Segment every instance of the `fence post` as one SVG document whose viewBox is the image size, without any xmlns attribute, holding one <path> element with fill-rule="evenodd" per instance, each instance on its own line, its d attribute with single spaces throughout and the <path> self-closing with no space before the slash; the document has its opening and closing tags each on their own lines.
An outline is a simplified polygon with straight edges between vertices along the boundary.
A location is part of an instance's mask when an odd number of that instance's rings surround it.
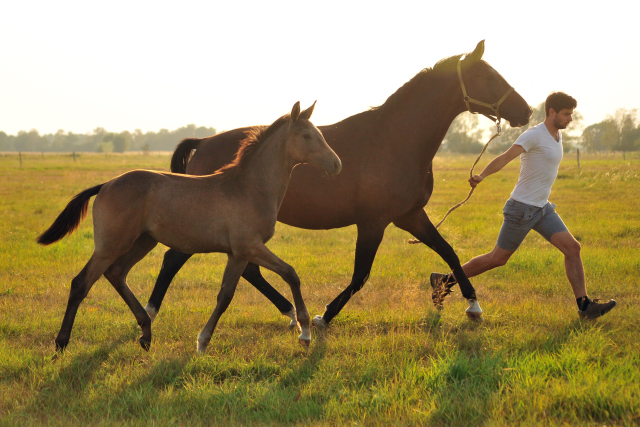
<svg viewBox="0 0 640 427">
<path fill-rule="evenodd" d="M 76 162 L 76 157 L 75 152 L 74 150 L 72 154 L 74 162 Z"/>
<path fill-rule="evenodd" d="M 22 168 L 22 159 L 21 152 L 19 152 L 19 156 L 20 168 Z"/>
<path fill-rule="evenodd" d="M 577 149 L 577 163 L 579 170 L 580 168 L 580 151 L 581 150 Z"/>
</svg>

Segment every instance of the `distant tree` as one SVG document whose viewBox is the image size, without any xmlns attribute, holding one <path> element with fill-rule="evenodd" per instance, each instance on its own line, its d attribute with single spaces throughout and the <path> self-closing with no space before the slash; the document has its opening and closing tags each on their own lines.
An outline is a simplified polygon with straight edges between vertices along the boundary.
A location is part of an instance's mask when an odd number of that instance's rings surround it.
<svg viewBox="0 0 640 427">
<path fill-rule="evenodd" d="M 106 153 L 113 152 L 114 149 L 113 144 L 110 140 L 106 142 L 102 142 L 96 146 L 95 151 L 102 153 Z"/>
<path fill-rule="evenodd" d="M 597 123 L 589 126 L 584 129 L 581 136 L 580 141 L 581 144 L 587 151 L 592 152 L 602 151 L 607 149 L 604 143 L 604 127 L 601 123 Z"/>
<path fill-rule="evenodd" d="M 142 148 L 146 144 L 148 149 L 148 144 L 146 141 L 146 137 L 140 129 L 136 129 L 131 136 L 132 144 L 132 148 Z"/>
<path fill-rule="evenodd" d="M 130 133 L 125 131 L 119 134 L 113 134 L 110 139 L 113 144 L 113 151 L 115 152 L 124 153 L 130 146 L 131 142 Z"/>
<path fill-rule="evenodd" d="M 483 149 L 483 144 L 479 142 L 482 138 L 484 131 L 479 126 L 479 120 L 477 115 L 466 113 L 462 113 L 456 117 L 450 126 L 448 131 L 443 141 L 443 148 L 449 151 L 457 153 L 478 153 Z"/>
<path fill-rule="evenodd" d="M 607 148 L 613 151 L 622 151 L 624 156 L 626 152 L 640 150 L 640 129 L 638 123 L 638 109 L 627 110 L 623 108 L 617 110 L 613 116 L 607 116 L 600 124 L 602 131 L 602 142 Z"/>
<path fill-rule="evenodd" d="M 48 151 L 48 139 L 41 137 L 38 131 L 33 128 L 30 132 L 20 131 L 14 141 L 14 146 L 17 151 Z"/>
<path fill-rule="evenodd" d="M 108 152 L 112 151 L 123 152 L 132 148 L 141 149 L 146 146 L 146 151 L 153 150 L 161 150 L 172 151 L 183 138 L 199 138 L 216 135 L 216 128 L 199 126 L 192 124 L 175 130 L 161 129 L 158 133 L 148 132 L 143 134 L 140 129 L 136 129 L 133 133 L 126 131 L 118 133 L 108 132 L 101 126 L 86 134 L 76 134 L 59 130 L 54 134 L 41 135 L 34 129 L 28 132 L 20 131 L 16 136 L 8 135 L 4 132 L 0 132 L 0 150 L 33 151 L 88 151 Z"/>
<path fill-rule="evenodd" d="M 7 151 L 11 150 L 11 140 L 9 136 L 4 132 L 0 130 L 0 151 Z"/>
</svg>

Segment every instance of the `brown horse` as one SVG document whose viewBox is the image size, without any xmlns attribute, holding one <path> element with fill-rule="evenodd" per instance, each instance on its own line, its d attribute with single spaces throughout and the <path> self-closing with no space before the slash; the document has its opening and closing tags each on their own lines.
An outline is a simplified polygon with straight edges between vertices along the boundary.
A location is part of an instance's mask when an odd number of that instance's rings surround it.
<svg viewBox="0 0 640 427">
<path fill-rule="evenodd" d="M 130 308 L 142 330 L 141 345 L 147 350 L 151 342 L 151 319 L 129 288 L 126 282 L 127 272 L 160 242 L 177 251 L 188 254 L 216 252 L 227 253 L 228 259 L 215 309 L 210 319 L 198 337 L 198 351 L 205 351 L 220 317 L 230 303 L 240 276 L 250 262 L 274 271 L 290 285 L 297 310 L 297 320 L 301 330 L 300 343 L 306 346 L 310 343 L 309 316 L 300 291 L 300 281 L 294 269 L 271 252 L 264 244 L 274 235 L 277 214 L 287 189 L 291 173 L 295 165 L 308 162 L 319 167 L 328 174 L 338 173 L 342 166 L 339 158 L 327 144 L 321 133 L 309 120 L 315 104 L 301 113 L 297 102 L 291 112 L 275 121 L 271 126 L 248 129 L 233 162 L 210 175 L 198 177 L 141 170 L 131 171 L 98 186 L 85 190 L 74 197 L 48 230 L 38 237 L 38 243 L 45 245 L 54 243 L 75 230 L 86 213 L 90 197 L 97 195 L 93 209 L 95 250 L 88 263 L 72 281 L 70 296 L 61 329 L 55 341 L 58 349 L 63 350 L 67 346 L 78 307 L 98 278 L 104 274 Z"/>
<path fill-rule="evenodd" d="M 484 40 L 464 59 L 459 55 L 439 61 L 433 68 L 423 70 L 389 97 L 383 105 L 350 117 L 336 124 L 320 127 L 327 141 L 340 157 L 344 167 L 342 173 L 334 179 L 325 177 L 313 168 L 304 166 L 295 169 L 278 217 L 280 222 L 307 229 L 332 229 L 356 224 L 358 232 L 353 275 L 349 286 L 328 305 L 324 314 L 313 319 L 318 326 L 326 325 L 343 307 L 354 293 L 361 289 L 368 278 L 374 258 L 387 226 L 391 223 L 407 231 L 439 254 L 455 274 L 464 297 L 475 303 L 475 291 L 465 274 L 453 249 L 440 235 L 423 209 L 431 197 L 434 182 L 431 163 L 450 125 L 456 116 L 467 110 L 465 101 L 483 100 L 484 104 L 472 104 L 475 111 L 486 115 L 498 114 L 515 126 L 527 124 L 532 111 L 526 101 L 512 89 L 502 76 L 483 60 L 484 44 Z M 200 175 L 208 174 L 230 160 L 246 128 L 241 128 L 203 139 L 186 139 L 179 144 L 172 158 L 171 168 L 173 172 Z M 171 280 L 190 256 L 170 249 L 165 255 L 163 265 L 146 309 L 153 320 L 158 311 Z M 242 276 L 270 299 L 283 314 L 291 316 L 294 312 L 291 304 L 266 282 L 256 265 L 249 264 Z M 463 96 L 462 80 L 469 96 Z M 456 71 L 460 62 L 461 75 Z"/>
</svg>

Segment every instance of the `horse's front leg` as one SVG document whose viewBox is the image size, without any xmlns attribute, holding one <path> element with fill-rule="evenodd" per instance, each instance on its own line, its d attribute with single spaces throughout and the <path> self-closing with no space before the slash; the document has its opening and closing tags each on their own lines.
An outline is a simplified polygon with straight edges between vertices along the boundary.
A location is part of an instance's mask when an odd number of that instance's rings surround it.
<svg viewBox="0 0 640 427">
<path fill-rule="evenodd" d="M 295 307 L 283 296 L 265 280 L 260 271 L 260 267 L 254 263 L 249 263 L 241 276 L 246 280 L 273 303 L 280 312 L 291 319 L 290 327 L 295 327 L 297 324 Z"/>
<path fill-rule="evenodd" d="M 221 316 L 228 307 L 234 295 L 237 284 L 247 264 L 246 260 L 238 258 L 231 254 L 228 254 L 228 261 L 223 276 L 222 285 L 217 297 L 217 304 L 209 320 L 199 335 L 197 341 L 197 349 L 199 353 L 205 353 L 207 347 L 210 341 L 216 326 Z"/>
<path fill-rule="evenodd" d="M 174 277 L 177 273 L 192 255 L 183 253 L 172 249 L 169 249 L 165 254 L 161 268 L 149 300 L 145 308 L 152 322 L 155 320 L 166 293 Z"/>
<path fill-rule="evenodd" d="M 286 263 L 270 251 L 263 243 L 252 245 L 245 245 L 237 249 L 238 254 L 237 256 L 245 259 L 252 263 L 270 270 L 281 276 L 284 281 L 290 286 L 296 310 L 296 317 L 301 333 L 299 337 L 299 343 L 306 348 L 310 346 L 311 336 L 309 327 L 310 325 L 310 318 L 303 299 L 300 288 L 300 280 L 296 272 L 293 267 Z"/>
<path fill-rule="evenodd" d="M 452 270 L 460 286 L 460 290 L 469 303 L 469 307 L 466 311 L 467 315 L 472 318 L 481 317 L 482 311 L 477 301 L 475 289 L 472 286 L 461 265 L 458 257 L 453 249 L 440 234 L 436 228 L 429 219 L 425 211 L 421 208 L 393 222 L 396 226 L 410 233 L 438 254 L 449 266 Z M 441 301 L 447 293 L 448 289 L 444 286 L 438 291 L 444 295 L 434 295 L 434 302 Z"/>
</svg>

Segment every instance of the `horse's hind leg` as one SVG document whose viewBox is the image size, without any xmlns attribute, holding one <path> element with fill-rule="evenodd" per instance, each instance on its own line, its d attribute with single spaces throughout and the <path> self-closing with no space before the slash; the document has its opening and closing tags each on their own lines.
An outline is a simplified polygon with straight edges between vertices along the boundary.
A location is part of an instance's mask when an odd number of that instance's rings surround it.
<svg viewBox="0 0 640 427">
<path fill-rule="evenodd" d="M 228 254 L 228 261 L 223 276 L 222 285 L 217 297 L 217 304 L 211 317 L 199 335 L 197 341 L 197 348 L 199 353 L 204 353 L 210 341 L 216 326 L 221 316 L 228 307 L 234 295 L 237 284 L 247 264 L 247 261 L 234 257 L 232 254 Z"/>
<path fill-rule="evenodd" d="M 68 344 L 73 325 L 79 306 L 87 295 L 93 285 L 113 261 L 114 259 L 102 256 L 94 252 L 92 256 L 88 262 L 78 275 L 72 280 L 70 293 L 67 307 L 60 330 L 55 340 L 57 351 L 63 351 Z"/>
<path fill-rule="evenodd" d="M 316 326 L 322 327 L 327 325 L 342 309 L 354 294 L 360 290 L 368 280 L 373 263 L 379 246 L 384 236 L 384 232 L 387 224 L 372 223 L 374 224 L 358 224 L 358 234 L 356 244 L 354 267 L 352 278 L 350 284 L 333 300 L 326 306 L 326 310 L 322 316 L 315 316 L 313 321 Z"/>
<path fill-rule="evenodd" d="M 105 276 L 113 286 L 126 303 L 134 315 L 138 324 L 142 330 L 142 337 L 138 340 L 143 348 L 148 351 L 151 343 L 151 319 L 145 310 L 130 289 L 126 282 L 126 278 L 131 268 L 143 258 L 157 245 L 157 241 L 147 234 L 142 234 L 135 242 L 129 251 L 116 260 L 104 273 Z"/>
<path fill-rule="evenodd" d="M 162 265 L 152 292 L 145 309 L 153 322 L 159 310 L 166 293 L 174 277 L 186 262 L 193 255 L 184 253 L 171 249 L 170 249 L 165 253 Z"/>
<path fill-rule="evenodd" d="M 423 209 L 421 209 L 393 222 L 396 226 L 410 233 L 438 254 L 447 263 L 454 273 L 459 284 L 462 295 L 468 300 L 476 301 L 476 295 L 475 290 L 463 270 L 458 257 L 453 249 L 440 234 L 436 228 L 431 222 Z"/>
</svg>

